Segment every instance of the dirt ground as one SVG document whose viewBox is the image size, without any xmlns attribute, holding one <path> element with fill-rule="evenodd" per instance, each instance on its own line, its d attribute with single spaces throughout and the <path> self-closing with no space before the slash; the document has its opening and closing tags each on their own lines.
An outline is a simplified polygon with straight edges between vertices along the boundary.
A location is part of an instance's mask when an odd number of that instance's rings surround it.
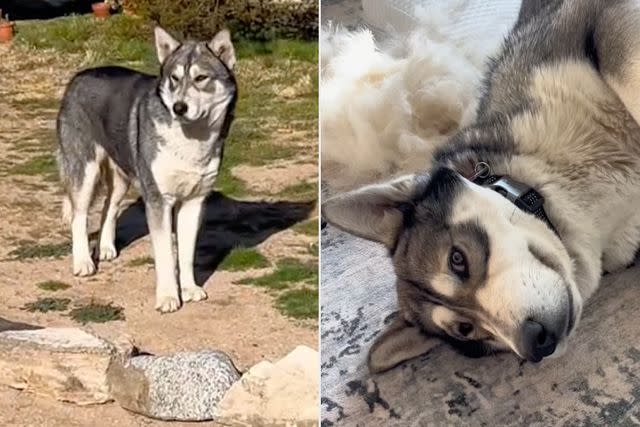
<svg viewBox="0 0 640 427">
<path fill-rule="evenodd" d="M 72 307 L 94 301 L 124 307 L 125 320 L 83 326 L 105 338 L 127 336 L 143 351 L 156 354 L 211 348 L 226 351 L 242 371 L 262 360 L 275 361 L 300 344 L 317 349 L 317 320 L 292 320 L 274 308 L 274 296 L 262 287 L 233 284 L 237 279 L 262 275 L 270 269 L 239 271 L 216 271 L 215 267 L 235 243 L 253 245 L 271 261 L 283 256 L 309 257 L 308 249 L 318 238 L 289 229 L 296 223 L 318 215 L 313 203 L 244 200 L 238 201 L 218 195 L 209 201 L 196 262 L 196 272 L 209 296 L 206 301 L 188 304 L 176 313 L 161 315 L 154 310 L 154 273 L 152 264 L 139 261 L 151 255 L 142 212 L 137 203 L 125 209 L 118 227 L 118 244 L 122 251 L 114 262 L 100 264 L 98 274 L 89 278 L 75 278 L 71 272 L 71 258 L 65 246 L 70 240 L 70 228 L 60 220 L 60 188 L 51 175 L 51 166 L 37 163 L 44 150 L 51 152 L 56 106 L 47 101 L 52 97 L 59 99 L 65 84 L 82 58 L 61 57 L 53 52 L 29 56 L 21 49 L 0 46 L 0 142 L 0 274 L 0 318 L 47 326 L 80 326 L 75 320 L 60 312 L 35 313 L 24 310 L 24 305 L 42 297 L 70 298 Z M 130 414 L 114 404 L 83 408 L 37 398 L 23 392 L 0 388 L 0 425 L 89 426 L 121 426 L 154 425 L 158 422 Z M 271 194 L 303 179 L 313 180 L 317 172 L 310 159 L 261 167 L 239 167 L 238 175 L 245 181 L 254 178 L 260 183 L 269 182 Z M 16 251 L 29 246 L 30 242 L 53 245 L 50 257 L 16 256 Z M 72 286 L 54 293 L 38 288 L 35 284 L 46 281 L 60 281 Z M 100 205 L 94 207 L 91 230 L 97 230 Z M 41 166 L 36 174 L 24 168 Z M 316 140 L 308 140 L 309 148 L 316 144 Z"/>
</svg>

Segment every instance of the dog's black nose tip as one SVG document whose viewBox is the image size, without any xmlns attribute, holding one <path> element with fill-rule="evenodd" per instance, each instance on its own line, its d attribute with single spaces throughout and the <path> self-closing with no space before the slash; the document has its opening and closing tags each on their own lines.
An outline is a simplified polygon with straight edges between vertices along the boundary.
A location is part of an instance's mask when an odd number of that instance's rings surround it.
<svg viewBox="0 0 640 427">
<path fill-rule="evenodd" d="M 178 116 L 182 116 L 187 112 L 188 108 L 187 104 L 179 101 L 179 102 L 174 103 L 173 108 L 174 113 Z"/>
<path fill-rule="evenodd" d="M 552 354 L 556 350 L 557 340 L 555 334 L 546 329 L 542 324 L 528 319 L 523 325 L 522 336 L 522 345 L 529 361 L 538 362 L 544 358 Z"/>
</svg>

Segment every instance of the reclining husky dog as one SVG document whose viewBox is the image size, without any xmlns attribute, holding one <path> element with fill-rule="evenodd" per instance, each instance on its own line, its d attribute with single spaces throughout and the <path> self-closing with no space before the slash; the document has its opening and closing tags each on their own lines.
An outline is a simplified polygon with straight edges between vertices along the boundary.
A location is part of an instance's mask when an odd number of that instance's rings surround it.
<svg viewBox="0 0 640 427">
<path fill-rule="evenodd" d="M 329 199 L 322 208 L 325 220 L 352 234 L 386 245 L 396 272 L 399 315 L 389 329 L 377 339 L 369 353 L 370 371 L 381 372 L 430 349 L 437 335 L 476 356 L 499 350 L 510 350 L 533 363 L 562 352 L 579 322 L 583 305 L 597 289 L 603 271 L 615 271 L 631 264 L 640 242 L 640 0 L 524 0 L 517 23 L 498 54 L 490 62 L 474 124 L 460 131 L 436 153 L 429 173 L 404 176 L 385 183 L 370 186 Z"/>
<path fill-rule="evenodd" d="M 159 78 L 120 67 L 104 67 L 86 70 L 76 75 L 68 85 L 58 117 L 59 157 L 60 174 L 65 187 L 64 214 L 71 220 L 74 274 L 80 276 L 95 274 L 96 267 L 89 248 L 87 229 L 88 212 L 97 186 L 102 182 L 106 185 L 107 193 L 97 254 L 101 262 L 116 258 L 115 237 L 116 221 L 120 205 L 132 181 L 137 182 L 145 204 L 155 261 L 156 283 L 156 309 L 164 313 L 177 310 L 182 302 L 203 300 L 207 295 L 195 282 L 193 270 L 194 253 L 204 199 L 211 191 L 220 167 L 224 143 L 233 117 L 237 88 L 232 70 L 236 59 L 228 30 L 222 30 L 209 43 L 189 41 L 181 44 L 159 27 L 155 31 L 157 55 L 162 65 Z M 172 244 L 173 212 L 175 208 L 179 274 L 179 285 L 175 273 L 176 262 Z"/>
</svg>

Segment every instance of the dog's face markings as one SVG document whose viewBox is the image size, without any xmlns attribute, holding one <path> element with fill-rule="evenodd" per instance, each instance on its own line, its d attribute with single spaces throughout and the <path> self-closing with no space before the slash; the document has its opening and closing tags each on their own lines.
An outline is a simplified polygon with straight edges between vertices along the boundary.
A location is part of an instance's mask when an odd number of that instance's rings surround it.
<svg viewBox="0 0 640 427">
<path fill-rule="evenodd" d="M 189 41 L 181 44 L 159 27 L 156 30 L 156 46 L 158 57 L 162 64 L 159 88 L 160 98 L 174 118 L 186 122 L 192 122 L 204 119 L 216 120 L 217 114 L 225 108 L 215 108 L 225 105 L 235 94 L 235 85 L 231 71 L 235 63 L 235 53 L 228 30 L 222 30 L 208 43 Z"/>
<path fill-rule="evenodd" d="M 510 349 L 523 358 L 536 361 L 547 356 L 567 338 L 579 316 L 581 301 L 573 276 L 569 255 L 555 235 L 544 223 L 521 211 L 497 193 L 471 183 L 450 169 L 439 168 L 430 176 L 406 176 L 389 183 L 368 187 L 330 199 L 323 205 L 323 216 L 329 222 L 356 235 L 383 243 L 389 248 L 397 278 L 397 288 L 401 320 L 373 346 L 370 358 L 374 372 L 387 369 L 398 363 L 399 356 L 393 350 L 401 352 L 405 360 L 420 354 L 404 347 L 410 335 L 412 344 L 420 337 L 431 342 L 434 336 L 443 338 L 468 355 L 477 357 L 496 350 Z M 403 328 L 417 328 L 422 334 L 407 333 Z M 414 347 L 416 352 L 429 346 L 423 343 Z"/>
</svg>

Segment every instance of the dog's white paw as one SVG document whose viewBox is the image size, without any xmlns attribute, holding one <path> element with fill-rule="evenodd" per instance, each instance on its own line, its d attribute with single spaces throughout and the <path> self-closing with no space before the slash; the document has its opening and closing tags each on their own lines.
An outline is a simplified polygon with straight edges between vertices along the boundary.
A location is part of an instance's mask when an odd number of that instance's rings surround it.
<svg viewBox="0 0 640 427">
<path fill-rule="evenodd" d="M 117 251 L 114 245 L 108 245 L 103 246 L 100 246 L 99 251 L 99 257 L 100 261 L 110 261 L 116 258 L 118 255 Z"/>
<path fill-rule="evenodd" d="M 95 264 L 91 258 L 82 259 L 74 262 L 73 267 L 73 274 L 76 276 L 82 276 L 80 277 L 89 276 L 95 274 L 96 270 Z"/>
<path fill-rule="evenodd" d="M 168 313 L 177 311 L 180 307 L 180 302 L 178 296 L 160 296 L 156 298 L 156 302 L 155 309 L 163 313 Z"/>
<path fill-rule="evenodd" d="M 183 302 L 187 302 L 191 301 L 195 302 L 207 299 L 207 293 L 200 287 L 193 285 L 182 288 L 181 293 Z"/>
</svg>

